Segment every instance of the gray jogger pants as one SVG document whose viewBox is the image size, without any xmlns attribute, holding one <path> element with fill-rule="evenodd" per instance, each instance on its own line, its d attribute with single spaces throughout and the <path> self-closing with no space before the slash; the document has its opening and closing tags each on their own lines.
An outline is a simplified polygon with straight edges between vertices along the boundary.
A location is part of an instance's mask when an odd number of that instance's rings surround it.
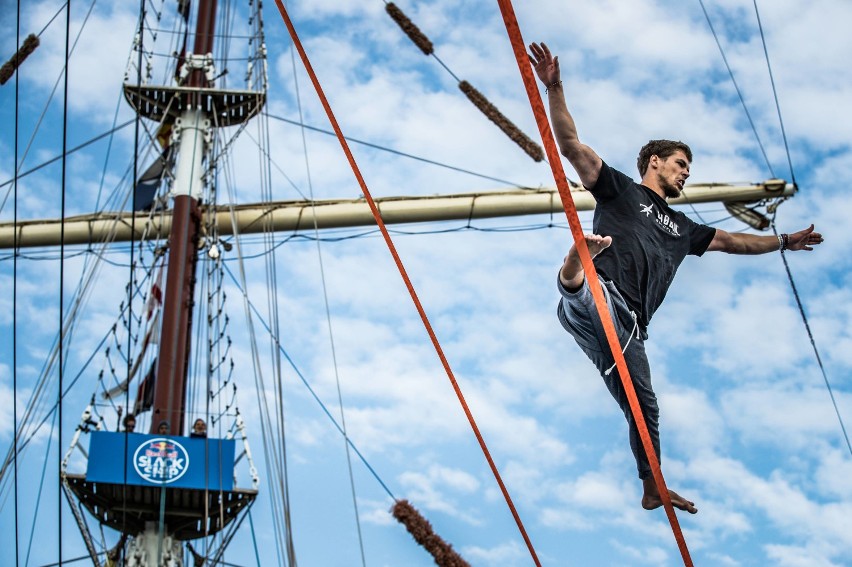
<svg viewBox="0 0 852 567">
<path fill-rule="evenodd" d="M 557 312 L 561 325 L 573 336 L 577 343 L 599 370 L 609 391 L 619 405 L 628 423 L 630 445 L 636 461 L 639 476 L 642 480 L 651 476 L 651 469 L 617 369 L 613 368 L 614 360 L 587 280 L 577 292 L 569 292 L 557 278 L 559 290 L 562 295 Z M 628 345 L 623 354 L 658 460 L 660 456 L 659 425 L 659 410 L 656 397 L 652 387 L 650 369 L 644 346 L 647 335 L 643 329 L 636 328 L 633 314 L 614 284 L 600 279 L 608 308 L 614 319 L 614 324 L 622 349 Z"/>
</svg>

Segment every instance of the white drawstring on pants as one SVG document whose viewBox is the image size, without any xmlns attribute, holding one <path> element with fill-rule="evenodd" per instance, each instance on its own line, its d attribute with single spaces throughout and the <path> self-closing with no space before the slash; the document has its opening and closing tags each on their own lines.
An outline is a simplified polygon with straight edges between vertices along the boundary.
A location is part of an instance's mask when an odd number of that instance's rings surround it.
<svg viewBox="0 0 852 567">
<path fill-rule="evenodd" d="M 638 323 L 637 316 L 635 312 L 631 310 L 631 315 L 634 322 L 634 325 L 629 336 L 627 341 L 622 350 L 622 354 L 624 353 L 632 340 L 635 333 L 638 337 Z M 617 363 L 615 363 L 604 372 L 604 376 L 609 376 L 614 368 L 616 367 Z"/>
</svg>

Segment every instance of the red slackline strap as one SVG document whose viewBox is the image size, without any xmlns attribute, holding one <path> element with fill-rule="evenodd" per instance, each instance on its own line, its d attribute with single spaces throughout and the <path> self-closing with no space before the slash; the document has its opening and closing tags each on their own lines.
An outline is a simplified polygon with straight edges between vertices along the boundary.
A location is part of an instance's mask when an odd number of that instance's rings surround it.
<svg viewBox="0 0 852 567">
<path fill-rule="evenodd" d="M 520 29 L 510 0 L 497 0 L 501 10 L 506 27 L 523 80 L 563 204 L 572 234 L 584 268 L 589 285 L 627 396 L 654 478 L 685 565 L 689 567 L 693 565 L 670 498 L 626 364 L 621 348 L 585 239 L 562 164 L 560 155 L 556 147 L 542 100 L 537 87 Z"/>
<path fill-rule="evenodd" d="M 286 10 L 281 0 L 276 0 L 276 4 L 320 100 L 323 106 L 367 202 L 412 299 L 430 338 L 480 446 L 534 561 L 537 567 L 541 566 L 530 539 L 527 534 L 519 515 L 505 486 L 470 410 L 424 310 L 393 243 L 378 209 L 363 178 L 311 65 Z"/>
</svg>

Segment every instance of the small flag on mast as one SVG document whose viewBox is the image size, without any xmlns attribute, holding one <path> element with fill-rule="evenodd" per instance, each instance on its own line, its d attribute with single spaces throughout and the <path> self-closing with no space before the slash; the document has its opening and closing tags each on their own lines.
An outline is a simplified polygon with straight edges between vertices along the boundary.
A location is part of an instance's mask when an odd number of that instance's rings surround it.
<svg viewBox="0 0 852 567">
<path fill-rule="evenodd" d="M 134 210 L 139 211 L 150 210 L 153 204 L 163 176 L 167 159 L 166 154 L 167 150 L 164 150 L 140 177 L 136 183 L 134 195 Z"/>
</svg>

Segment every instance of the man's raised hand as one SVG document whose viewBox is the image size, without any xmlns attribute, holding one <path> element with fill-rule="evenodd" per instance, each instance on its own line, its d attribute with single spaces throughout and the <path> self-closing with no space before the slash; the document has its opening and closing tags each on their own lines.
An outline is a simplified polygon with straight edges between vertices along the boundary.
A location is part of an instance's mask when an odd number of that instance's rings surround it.
<svg viewBox="0 0 852 567">
<path fill-rule="evenodd" d="M 560 81 L 560 72 L 558 56 L 554 57 L 547 46 L 542 42 L 540 45 L 536 43 L 531 43 L 529 47 L 530 49 L 529 59 L 542 83 L 547 86 L 554 85 Z"/>
</svg>

